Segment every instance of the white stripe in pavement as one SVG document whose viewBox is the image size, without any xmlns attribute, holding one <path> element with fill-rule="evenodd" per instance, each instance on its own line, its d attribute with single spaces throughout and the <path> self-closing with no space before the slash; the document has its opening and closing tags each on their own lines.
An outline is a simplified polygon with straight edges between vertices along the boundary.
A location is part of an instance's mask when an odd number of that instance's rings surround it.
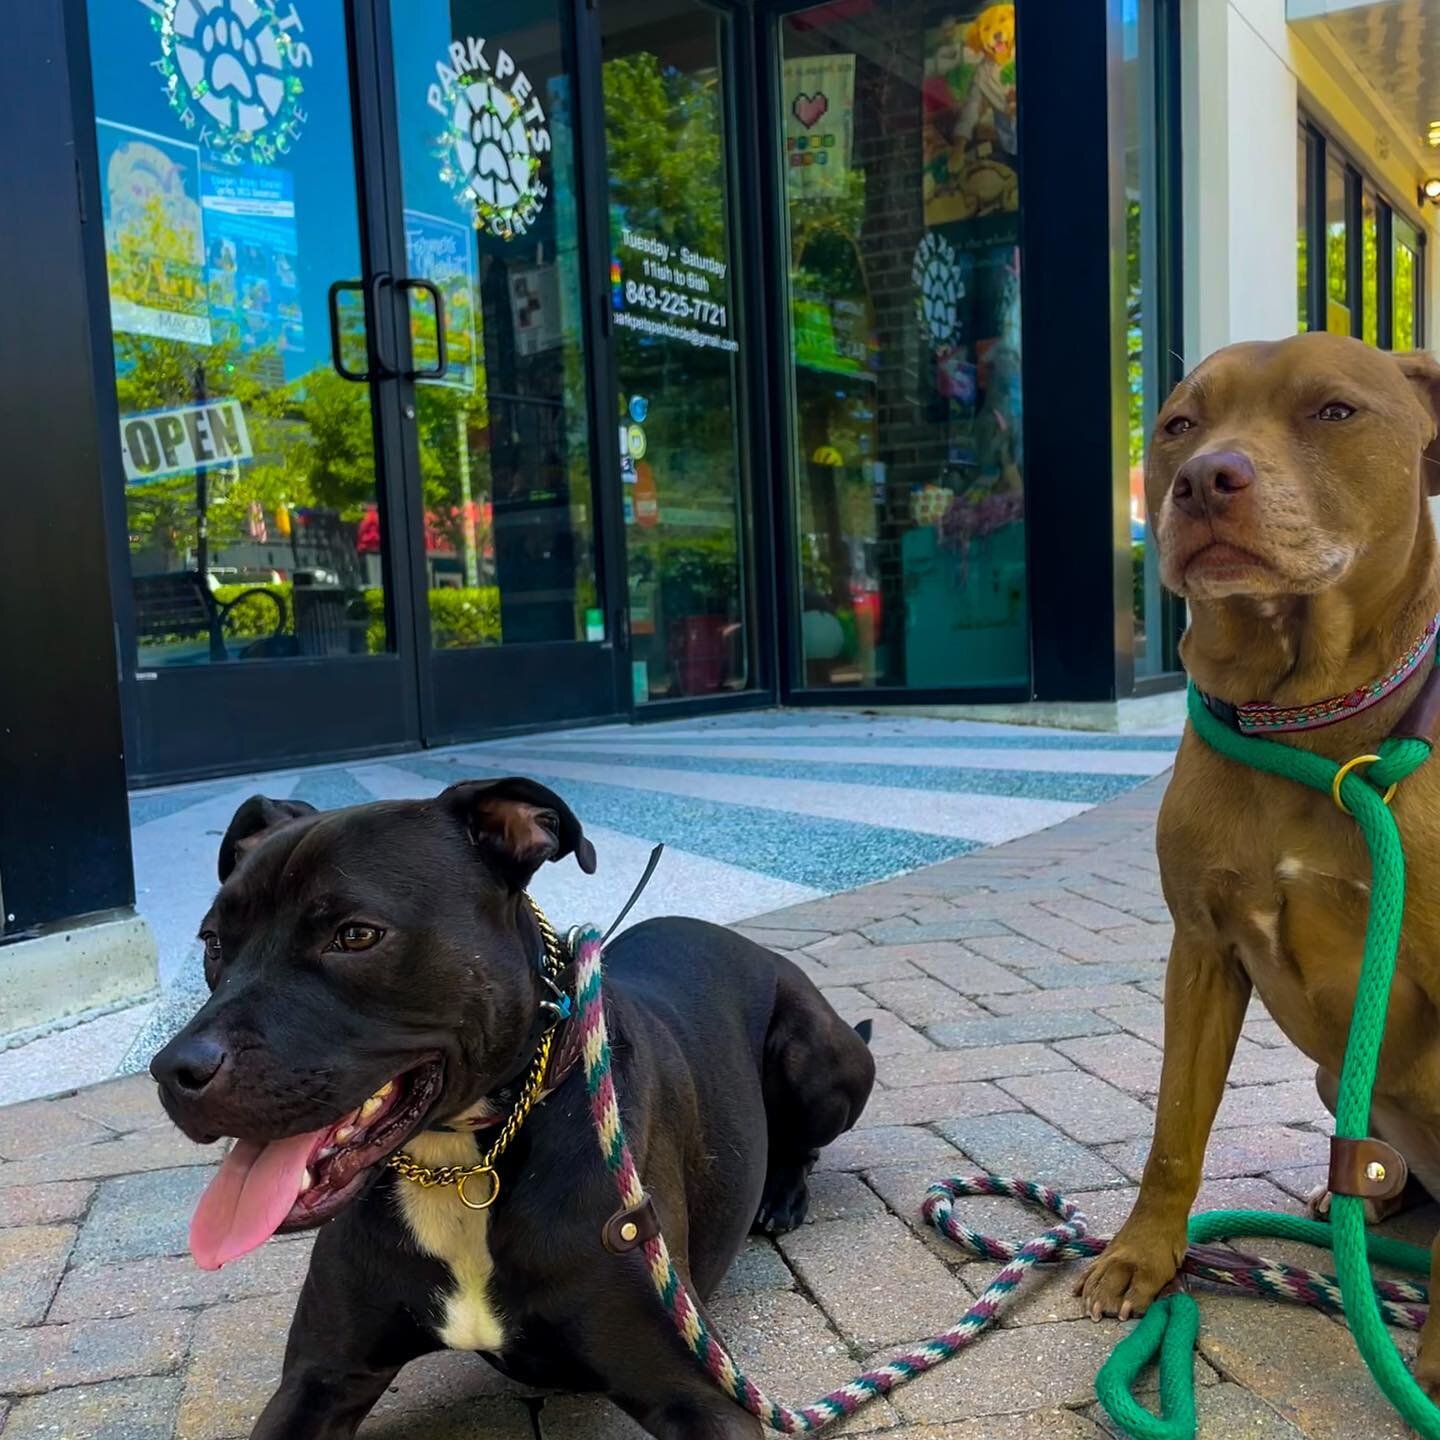
<svg viewBox="0 0 1440 1440">
<path fill-rule="evenodd" d="M 1155 776 L 1172 767 L 1175 755 L 1162 751 L 998 749 L 947 747 L 886 748 L 882 736 L 869 745 L 822 746 L 799 744 L 782 747 L 755 745 L 712 746 L 702 742 L 669 744 L 663 747 L 637 745 L 628 740 L 591 740 L 581 748 L 607 753 L 640 755 L 661 762 L 665 754 L 716 760 L 760 760 L 770 762 L 812 762 L 897 767 L 931 767 L 1059 773 Z M 552 743 L 548 737 L 540 743 L 532 738 L 528 745 L 506 744 L 504 754 L 539 754 Z M 555 754 L 563 753 L 564 747 L 555 746 Z M 783 783 L 767 779 L 765 785 Z"/>
<path fill-rule="evenodd" d="M 653 916 L 682 914 L 723 924 L 820 897 L 824 892 L 667 845 L 664 859 L 625 925 Z M 654 842 L 605 827 L 587 827 L 587 834 L 597 849 L 597 874 L 588 877 L 570 860 L 541 868 L 530 889 L 558 927 L 591 921 L 607 928 L 642 874 Z M 437 794 L 445 785 L 388 765 L 352 766 L 351 774 L 379 799 L 412 799 Z"/>
<path fill-rule="evenodd" d="M 812 725 L 757 726 L 697 725 L 691 722 L 680 721 L 629 726 L 609 726 L 544 733 L 544 743 L 584 745 L 592 739 L 628 739 L 640 744 L 671 741 L 677 738 L 700 741 L 710 738 L 747 738 L 756 741 L 784 742 L 786 752 L 790 741 L 835 735 L 854 739 L 896 737 L 929 737 L 939 742 L 947 738 L 979 738 L 1029 736 L 1048 739 L 1073 737 L 1076 732 L 1046 727 L 1017 727 L 997 722 L 943 721 L 919 719 L 894 724 L 870 719 Z M 533 735 L 487 743 L 505 747 L 521 747 L 537 738 Z M 1179 735 L 1178 728 L 1133 733 Z M 1091 738 L 1103 732 L 1081 732 L 1081 738 Z"/>
<path fill-rule="evenodd" d="M 159 976 L 162 986 L 170 983 L 198 953 L 197 931 L 219 885 L 216 864 L 221 840 L 239 806 L 256 791 L 252 780 L 242 780 L 235 789 L 132 828 L 132 840 L 137 910 L 149 924 L 157 944 Z M 269 777 L 271 795 L 287 796 L 298 781 L 295 773 Z"/>
<path fill-rule="evenodd" d="M 1054 825 L 1089 808 L 1078 803 L 949 792 L 937 793 L 892 787 L 844 784 L 668 769 L 658 766 L 613 766 L 568 761 L 550 753 L 508 750 L 505 763 L 537 774 L 615 786 L 846 822 L 879 826 L 993 844 Z"/>
</svg>

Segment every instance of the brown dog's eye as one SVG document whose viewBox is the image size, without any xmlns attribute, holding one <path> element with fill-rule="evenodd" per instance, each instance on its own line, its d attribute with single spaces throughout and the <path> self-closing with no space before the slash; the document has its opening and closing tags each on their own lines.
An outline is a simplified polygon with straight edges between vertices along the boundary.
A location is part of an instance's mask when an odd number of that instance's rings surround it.
<svg viewBox="0 0 1440 1440">
<path fill-rule="evenodd" d="M 1356 412 L 1354 407 L 1342 402 L 1330 402 L 1321 408 L 1317 413 L 1316 418 L 1322 421 L 1334 423 L 1342 422 L 1352 417 Z"/>
<path fill-rule="evenodd" d="M 1167 434 L 1174 436 L 1181 435 L 1194 427 L 1194 422 L 1188 417 L 1182 415 L 1173 417 L 1164 427 Z"/>
<path fill-rule="evenodd" d="M 343 927 L 337 932 L 330 948 L 348 952 L 364 951 L 374 947 L 386 933 L 378 927 L 361 924 L 352 924 Z"/>
</svg>

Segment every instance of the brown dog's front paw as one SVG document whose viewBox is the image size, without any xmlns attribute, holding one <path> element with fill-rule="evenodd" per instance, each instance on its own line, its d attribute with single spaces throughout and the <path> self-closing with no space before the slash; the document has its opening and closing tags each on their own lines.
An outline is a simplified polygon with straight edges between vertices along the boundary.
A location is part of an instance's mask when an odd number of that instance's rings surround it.
<svg viewBox="0 0 1440 1440">
<path fill-rule="evenodd" d="M 1123 1320 L 1143 1314 L 1162 1289 L 1175 1277 L 1184 1254 L 1185 1238 L 1182 1228 L 1178 1243 L 1153 1229 L 1134 1229 L 1126 1225 L 1076 1283 L 1075 1293 L 1082 1296 L 1084 1308 L 1092 1319 L 1098 1320 L 1104 1315 L 1117 1315 Z"/>
<path fill-rule="evenodd" d="M 1413 1369 L 1414 1377 L 1417 1382 L 1433 1402 L 1440 1404 L 1440 1355 L 1427 1354 L 1428 1347 L 1423 1344 Z"/>
</svg>

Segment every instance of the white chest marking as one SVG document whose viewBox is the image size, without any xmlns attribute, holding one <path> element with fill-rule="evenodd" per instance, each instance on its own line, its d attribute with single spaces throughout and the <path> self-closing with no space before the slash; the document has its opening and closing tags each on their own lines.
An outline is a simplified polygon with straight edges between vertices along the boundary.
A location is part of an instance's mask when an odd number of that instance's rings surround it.
<svg viewBox="0 0 1440 1440">
<path fill-rule="evenodd" d="M 445 1264 L 453 1278 L 449 1292 L 436 1296 L 443 1319 L 438 1334 L 443 1344 L 452 1349 L 496 1352 L 504 1348 L 505 1322 L 491 1301 L 490 1286 L 494 1268 L 488 1245 L 489 1212 L 472 1210 L 461 1203 L 453 1186 L 425 1187 L 401 1179 L 395 1188 L 401 1214 L 418 1249 Z M 405 1148 L 419 1163 L 432 1167 L 475 1164 L 480 1156 L 473 1136 L 428 1132 L 414 1137 Z"/>
</svg>

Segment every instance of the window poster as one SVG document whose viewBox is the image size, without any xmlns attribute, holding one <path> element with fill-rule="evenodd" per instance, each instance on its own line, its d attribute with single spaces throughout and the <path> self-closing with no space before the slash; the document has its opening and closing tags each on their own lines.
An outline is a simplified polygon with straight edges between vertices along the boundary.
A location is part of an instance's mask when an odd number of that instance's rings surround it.
<svg viewBox="0 0 1440 1440">
<path fill-rule="evenodd" d="M 1019 161 L 1015 4 L 993 3 L 944 16 L 926 30 L 922 99 L 924 138 L 924 192 L 926 224 L 931 227 L 1013 214 L 1019 209 Z M 1017 238 L 1014 225 L 982 226 L 985 242 Z"/>
<path fill-rule="evenodd" d="M 785 59 L 783 70 L 787 188 L 790 199 L 833 198 L 847 193 L 852 161 L 856 58 L 854 54 L 824 54 Z"/>
<path fill-rule="evenodd" d="M 298 272 L 299 252 L 292 173 L 280 168 L 245 165 L 220 168 L 206 165 L 201 177 L 210 319 L 221 335 L 235 338 L 244 353 L 262 351 L 277 360 L 277 380 L 284 383 L 284 356 L 304 353 L 304 331 Z"/>
<path fill-rule="evenodd" d="M 113 330 L 123 333 L 207 346 L 213 343 L 205 277 L 205 246 L 198 147 L 97 118 L 103 216 Z"/>
<path fill-rule="evenodd" d="M 471 226 L 408 208 L 404 213 L 408 276 L 432 281 L 442 294 L 448 367 L 443 378 L 425 382 L 471 391 L 477 386 L 476 316 L 474 309 L 474 231 Z M 432 369 L 438 359 L 434 320 L 424 296 L 411 294 L 410 301 L 412 355 L 416 369 Z"/>
</svg>

